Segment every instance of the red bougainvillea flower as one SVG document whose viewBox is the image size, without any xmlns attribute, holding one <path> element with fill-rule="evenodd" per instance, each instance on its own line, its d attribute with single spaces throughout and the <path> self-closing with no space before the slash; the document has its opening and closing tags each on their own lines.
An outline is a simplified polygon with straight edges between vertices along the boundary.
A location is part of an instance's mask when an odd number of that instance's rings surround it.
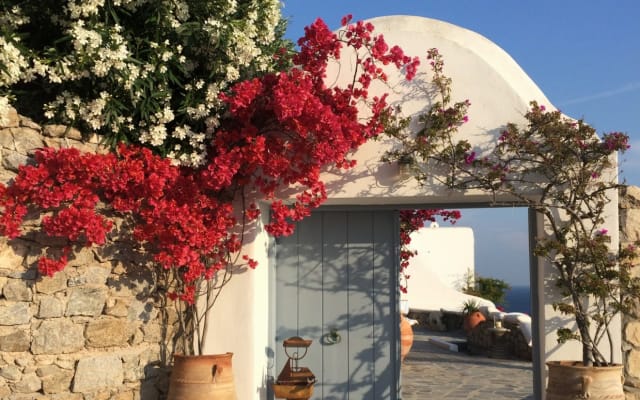
<svg viewBox="0 0 640 400">
<path fill-rule="evenodd" d="M 171 297 L 192 304 L 197 296 L 196 287 L 201 280 L 210 279 L 231 262 L 231 255 L 241 250 L 243 229 L 261 215 L 255 203 L 257 199 L 271 202 L 271 219 L 265 230 L 275 236 L 292 234 L 294 222 L 306 217 L 327 198 L 320 172 L 326 167 L 351 168 L 356 162 L 348 158 L 350 153 L 368 140 L 380 134 L 392 113 L 384 95 L 370 98 L 367 90 L 372 81 L 388 79 L 382 66 L 388 65 L 406 72 L 407 79 L 412 79 L 420 60 L 406 56 L 400 48 L 389 46 L 381 35 L 375 35 L 373 24 L 360 22 L 345 26 L 340 34 L 331 32 L 321 19 L 305 28 L 305 36 L 299 40 L 300 51 L 294 58 L 297 67 L 287 71 L 269 74 L 235 84 L 219 97 L 229 111 L 209 144 L 207 164 L 199 169 L 180 167 L 142 147 L 120 145 L 115 152 L 107 154 L 83 154 L 74 149 L 44 149 L 35 153 L 35 164 L 21 167 L 13 183 L 6 187 L 0 184 L 0 234 L 17 238 L 28 209 L 41 214 L 43 223 L 35 227 L 48 236 L 66 239 L 70 244 L 103 245 L 117 218 L 124 218 L 131 237 L 152 256 L 159 268 L 176 271 L 177 286 L 172 289 Z M 352 83 L 343 87 L 327 87 L 324 80 L 329 62 L 338 58 L 345 45 L 364 55 L 356 60 L 356 75 Z M 42 274 L 50 275 L 64 268 L 69 256 L 66 252 L 57 259 L 44 257 L 37 263 Z M 286 187 L 298 189 L 290 204 L 276 197 L 277 189 Z M 256 268 L 257 262 L 247 257 L 242 260 L 251 268 Z M 243 200 L 249 196 L 248 207 Z"/>
</svg>

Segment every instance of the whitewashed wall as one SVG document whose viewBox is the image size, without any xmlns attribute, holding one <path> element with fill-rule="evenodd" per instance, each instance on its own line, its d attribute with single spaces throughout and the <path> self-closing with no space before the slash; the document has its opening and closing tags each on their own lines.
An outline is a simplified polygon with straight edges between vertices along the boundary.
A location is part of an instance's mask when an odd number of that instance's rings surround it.
<svg viewBox="0 0 640 400">
<path fill-rule="evenodd" d="M 469 99 L 472 103 L 469 113 L 469 122 L 460 129 L 460 135 L 481 148 L 489 148 L 507 122 L 522 123 L 530 101 L 535 100 L 549 109 L 553 107 L 543 93 L 510 56 L 492 42 L 473 32 L 444 22 L 414 16 L 388 16 L 370 20 L 385 37 L 388 43 L 400 45 L 408 55 L 425 57 L 429 48 L 438 48 L 445 60 L 445 72 L 453 81 L 453 101 Z M 265 384 L 261 374 L 270 367 L 276 372 L 283 366 L 268 366 L 266 362 L 265 350 L 269 345 L 270 326 L 265 315 L 270 276 L 273 270 L 265 250 L 269 239 L 261 232 L 245 250 L 261 263 L 257 271 L 235 278 L 233 285 L 224 294 L 223 303 L 226 307 L 216 307 L 217 319 L 225 326 L 236 326 L 234 330 L 211 332 L 212 347 L 221 351 L 234 351 L 239 394 L 241 399 L 261 398 Z M 381 155 L 394 144 L 384 140 L 367 142 L 353 155 L 359 164 L 347 173 L 328 170 L 322 176 L 328 182 L 329 198 L 327 205 L 384 205 L 453 207 L 491 202 L 491 198 L 479 192 L 453 192 L 435 183 L 420 188 L 413 180 L 400 179 L 397 165 L 388 165 L 380 162 Z M 538 298 L 540 307 L 532 313 L 538 317 L 540 356 L 537 362 L 540 367 L 539 375 L 544 377 L 544 360 L 581 359 L 580 346 L 558 346 L 555 339 L 557 327 L 566 324 L 566 319 L 553 311 L 550 305 L 556 293 L 554 288 L 549 282 L 551 267 L 541 263 L 533 280 L 540 290 L 532 295 Z M 371 88 L 371 94 L 389 92 L 392 104 L 401 105 L 404 115 L 413 116 L 428 109 L 430 100 L 426 93 L 429 86 L 429 75 L 426 67 L 413 81 L 407 84 L 397 73 L 391 72 L 389 86 L 378 85 Z M 330 69 L 327 82 L 344 84 L 352 79 L 352 56 L 344 52 L 341 60 Z M 607 224 L 610 232 L 618 231 L 618 207 L 612 206 L 609 211 Z M 539 220 L 536 226 L 543 232 Z M 618 200 L 614 195 L 614 206 Z"/>
<path fill-rule="evenodd" d="M 419 267 L 429 268 L 437 279 L 448 288 L 460 290 L 465 286 L 467 274 L 475 274 L 475 244 L 473 228 L 458 226 L 452 227 L 428 225 L 411 234 L 411 248 L 419 253 L 411 260 L 416 260 Z"/>
</svg>

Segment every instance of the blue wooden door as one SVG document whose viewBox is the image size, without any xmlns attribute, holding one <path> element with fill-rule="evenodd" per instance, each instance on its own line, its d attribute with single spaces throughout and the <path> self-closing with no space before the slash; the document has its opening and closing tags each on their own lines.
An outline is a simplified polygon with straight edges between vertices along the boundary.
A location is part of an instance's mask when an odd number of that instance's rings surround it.
<svg viewBox="0 0 640 400">
<path fill-rule="evenodd" d="M 399 332 L 397 315 L 397 252 L 398 234 L 397 213 L 390 211 L 319 211 L 297 224 L 294 235 L 279 239 L 276 245 L 276 370 L 280 370 L 286 359 L 281 342 L 292 335 L 314 340 L 307 355 L 299 364 L 310 368 L 318 380 L 313 399 L 350 399 L 354 400 L 373 399 L 397 399 L 399 369 L 398 344 Z"/>
</svg>

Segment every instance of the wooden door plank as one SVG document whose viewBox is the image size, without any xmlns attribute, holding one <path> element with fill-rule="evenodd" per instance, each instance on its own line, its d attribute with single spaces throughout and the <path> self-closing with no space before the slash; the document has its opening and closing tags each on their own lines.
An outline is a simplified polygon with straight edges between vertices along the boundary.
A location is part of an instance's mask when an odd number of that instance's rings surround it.
<svg viewBox="0 0 640 400">
<path fill-rule="evenodd" d="M 298 274 L 299 280 L 298 331 L 299 337 L 314 340 L 304 359 L 300 362 L 300 366 L 310 367 L 319 382 L 323 381 L 322 368 L 316 367 L 322 365 L 322 315 L 323 281 L 322 269 L 323 257 L 323 213 L 314 213 L 298 224 L 299 246 L 299 257 Z"/>
<path fill-rule="evenodd" d="M 397 214 L 392 212 L 385 213 L 375 213 L 373 228 L 374 236 L 374 300 L 373 306 L 374 328 L 374 361 L 375 378 L 372 399 L 396 399 L 398 394 L 395 383 L 399 377 L 399 365 L 396 360 L 399 331 L 396 309 L 397 289 L 397 253 L 396 249 L 398 233 Z"/>
<path fill-rule="evenodd" d="M 348 318 L 348 299 L 347 276 L 348 270 L 347 237 L 346 232 L 347 212 L 325 212 L 324 216 L 323 285 L 323 304 L 322 308 L 323 322 L 323 332 L 325 339 L 323 346 L 323 380 L 318 398 L 325 400 L 331 400 L 346 399 L 345 394 L 348 390 L 348 370 L 349 360 L 348 345 L 349 341 Z M 332 329 L 336 330 L 341 339 L 338 343 L 329 343 L 326 336 Z"/>
<path fill-rule="evenodd" d="M 374 353 L 373 310 L 374 298 L 373 263 L 374 259 L 373 236 L 373 212 L 350 212 L 348 220 L 348 258 L 349 324 L 349 399 L 372 399 L 375 378 L 374 373 Z"/>
</svg>

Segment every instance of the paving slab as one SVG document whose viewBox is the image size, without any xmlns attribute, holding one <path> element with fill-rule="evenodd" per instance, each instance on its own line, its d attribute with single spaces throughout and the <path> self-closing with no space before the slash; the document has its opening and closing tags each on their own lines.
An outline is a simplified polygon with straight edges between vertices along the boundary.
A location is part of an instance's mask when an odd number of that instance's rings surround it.
<svg viewBox="0 0 640 400">
<path fill-rule="evenodd" d="M 460 352 L 452 352 L 447 346 L 443 346 L 442 342 L 461 342 L 462 336 L 458 333 L 428 331 L 414 326 L 414 343 L 402 366 L 401 372 L 402 400 L 510 400 L 534 400 L 532 362 L 512 359 L 500 359 Z"/>
</svg>

